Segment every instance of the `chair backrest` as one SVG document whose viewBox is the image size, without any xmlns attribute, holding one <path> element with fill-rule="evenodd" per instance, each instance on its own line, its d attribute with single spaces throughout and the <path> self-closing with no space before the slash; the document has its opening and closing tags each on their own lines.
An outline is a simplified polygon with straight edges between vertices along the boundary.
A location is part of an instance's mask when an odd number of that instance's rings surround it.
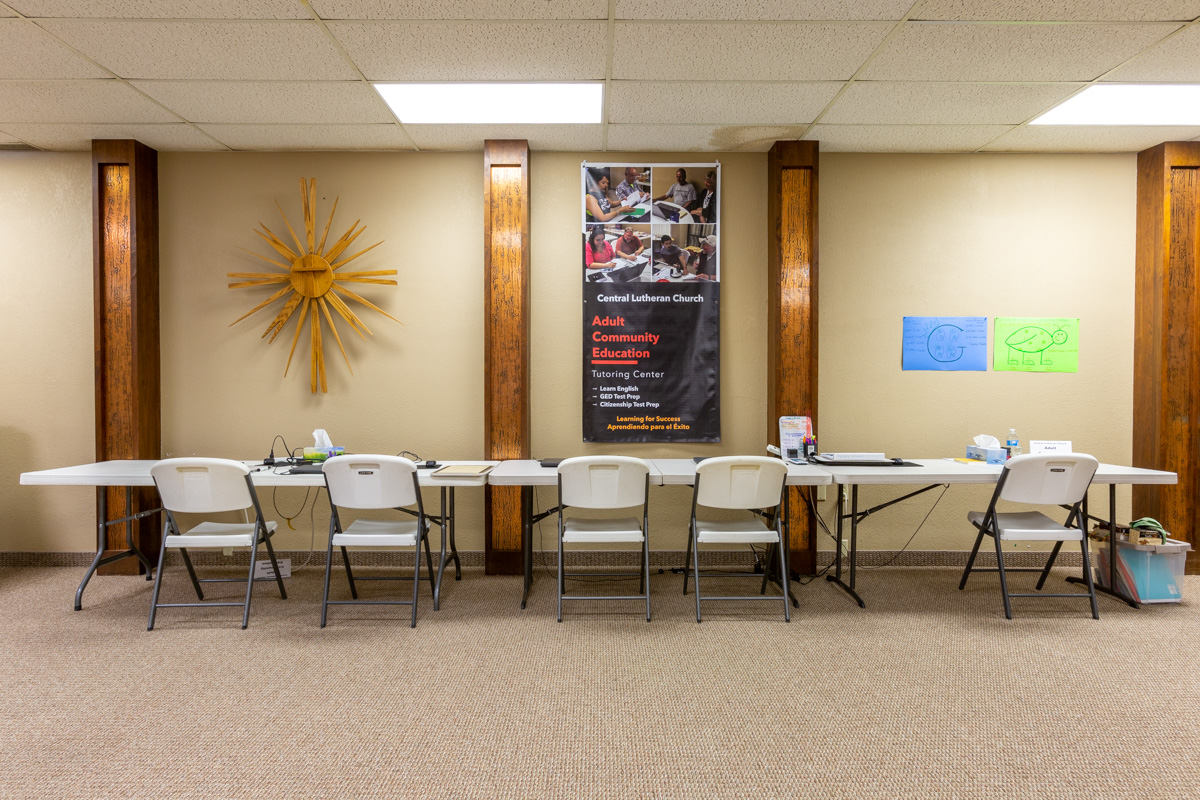
<svg viewBox="0 0 1200 800">
<path fill-rule="evenodd" d="M 787 465 L 779 459 L 760 456 L 725 456 L 706 459 L 697 465 L 696 504 L 714 508 L 735 509 L 759 509 L 777 506 L 781 500 L 782 490 L 787 474 Z"/>
<path fill-rule="evenodd" d="M 247 478 L 251 470 L 241 462 L 225 459 L 188 457 L 162 460 L 151 466 L 151 475 L 158 489 L 164 508 L 171 512 L 190 513 L 211 513 L 246 509 L 255 504 Z"/>
<path fill-rule="evenodd" d="M 345 455 L 330 458 L 324 462 L 322 469 L 325 476 L 331 503 L 337 507 L 361 509 L 380 509 L 404 507 L 416 504 L 418 499 L 418 487 L 415 479 L 417 468 L 414 462 L 404 457 L 381 455 Z"/>
<path fill-rule="evenodd" d="M 1005 463 L 1003 484 L 998 488 L 998 497 L 1003 500 L 1042 505 L 1073 505 L 1082 499 L 1098 467 L 1098 459 L 1086 454 L 1061 454 L 1057 455 L 1022 455 L 1011 458 Z"/>
<path fill-rule="evenodd" d="M 610 508 L 624 508 L 644 504 L 646 500 L 646 487 L 649 465 L 641 459 L 622 456 L 587 456 L 564 459 L 559 465 L 560 504 L 581 508 L 603 509 Z"/>
</svg>

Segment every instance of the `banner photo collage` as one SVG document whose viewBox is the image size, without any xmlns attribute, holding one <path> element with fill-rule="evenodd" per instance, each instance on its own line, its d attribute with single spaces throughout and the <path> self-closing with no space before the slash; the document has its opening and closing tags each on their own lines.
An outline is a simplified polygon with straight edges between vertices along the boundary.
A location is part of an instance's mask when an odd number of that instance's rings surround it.
<svg viewBox="0 0 1200 800">
<path fill-rule="evenodd" d="M 1050 372 L 1078 372 L 1079 318 L 1012 318 L 996 317 L 994 321 L 994 341 L 992 367 L 993 371 Z M 903 317 L 902 369 L 906 371 L 987 371 L 987 317 L 907 317 Z"/>
<path fill-rule="evenodd" d="M 719 319 L 720 249 L 719 200 L 720 164 L 583 164 L 581 168 L 584 361 L 583 388 L 583 441 L 588 442 L 720 442 L 719 383 Z"/>
</svg>

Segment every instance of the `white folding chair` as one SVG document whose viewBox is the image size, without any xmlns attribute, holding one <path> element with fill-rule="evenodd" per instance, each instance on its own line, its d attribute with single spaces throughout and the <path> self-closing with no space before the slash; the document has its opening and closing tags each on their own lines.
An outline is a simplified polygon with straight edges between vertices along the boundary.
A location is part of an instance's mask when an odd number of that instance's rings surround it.
<svg viewBox="0 0 1200 800">
<path fill-rule="evenodd" d="M 153 630 L 157 609 L 162 607 L 243 606 L 242 630 L 247 627 L 259 543 L 265 545 L 282 599 L 287 597 L 270 539 L 276 528 L 276 522 L 265 522 L 248 468 L 242 462 L 213 458 L 173 458 L 159 461 L 151 467 L 151 475 L 158 490 L 166 517 L 166 522 L 155 581 L 147 630 Z M 203 602 L 204 595 L 200 584 L 206 582 L 236 582 L 241 579 L 199 579 L 189 556 L 188 549 L 220 549 L 250 547 L 250 562 L 244 603 Z M 158 603 L 167 549 L 179 550 L 200 603 Z M 207 514 L 242 510 L 254 508 L 255 522 L 233 523 L 204 522 L 185 532 L 181 531 L 175 515 L 181 513 Z"/>
<path fill-rule="evenodd" d="M 328 458 L 323 467 L 331 508 L 330 529 L 320 627 L 326 627 L 328 605 L 412 605 L 411 628 L 416 626 L 418 593 L 420 582 L 421 542 L 425 543 L 425 553 L 432 592 L 435 580 L 428 539 L 430 523 L 424 512 L 416 464 L 407 458 L 382 455 L 349 455 Z M 412 601 L 359 600 L 348 552 L 349 547 L 415 547 Z M 339 546 L 353 600 L 329 601 L 329 588 L 333 549 Z M 415 519 L 383 520 L 357 519 L 343 529 L 338 509 L 373 510 L 393 509 L 412 515 Z M 410 580 L 408 576 L 357 577 L 357 580 Z"/>
<path fill-rule="evenodd" d="M 699 544 L 767 544 L 777 547 L 782 580 L 785 621 L 790 622 L 789 593 L 788 541 L 781 524 L 782 491 L 787 474 L 787 465 L 779 459 L 756 456 L 725 456 L 705 459 L 697 465 L 690 524 L 687 556 L 691 559 L 695 585 L 697 622 L 701 623 L 701 600 L 758 600 L 774 598 L 747 596 L 702 598 L 700 589 Z M 755 516 L 729 521 L 697 520 L 697 507 L 743 510 L 757 512 Z M 708 573 L 709 577 L 761 577 L 755 573 Z M 684 595 L 687 589 L 687 571 L 684 567 Z M 766 579 L 759 594 L 765 594 Z M 770 519 L 770 526 L 763 522 L 764 517 Z M 775 509 L 767 516 L 765 509 Z"/>
<path fill-rule="evenodd" d="M 562 622 L 563 600 L 645 600 L 646 621 L 651 619 L 648 562 L 648 487 L 649 465 L 641 459 L 619 456 L 589 456 L 564 459 L 558 466 L 558 622 Z M 564 547 L 565 543 L 639 543 L 642 551 L 638 595 L 566 595 L 565 582 L 566 577 L 632 576 L 633 573 L 566 573 L 564 562 Z M 627 509 L 642 505 L 642 523 L 632 517 L 592 518 L 565 517 L 563 511 L 568 508 L 603 510 Z"/>
<path fill-rule="evenodd" d="M 968 512 L 968 519 L 979 531 L 958 589 L 963 590 L 971 572 L 999 572 L 1006 619 L 1012 619 L 1010 597 L 1089 597 L 1093 619 L 1099 619 L 1081 505 L 1098 466 L 1097 458 L 1082 454 L 1059 455 L 1020 455 L 1007 461 L 998 481 L 987 512 Z M 1049 594 L 1040 592 L 1065 541 L 1079 541 L 1087 593 L 1067 593 Z M 1055 541 L 1047 563 L 1041 568 L 1005 568 L 1003 541 Z M 996 507 L 999 500 L 1035 505 L 1062 505 L 1071 507 L 1065 524 L 1060 524 L 1038 511 L 997 513 Z M 1034 593 L 1010 593 L 1007 584 L 1007 572 L 1041 572 Z M 973 568 L 984 535 L 994 537 L 998 568 Z"/>
</svg>

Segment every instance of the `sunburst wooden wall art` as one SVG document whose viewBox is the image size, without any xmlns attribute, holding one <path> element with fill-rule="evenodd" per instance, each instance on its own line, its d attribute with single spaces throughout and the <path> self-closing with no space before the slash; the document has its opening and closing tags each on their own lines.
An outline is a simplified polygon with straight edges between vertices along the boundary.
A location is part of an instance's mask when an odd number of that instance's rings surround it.
<svg viewBox="0 0 1200 800">
<path fill-rule="evenodd" d="M 260 338 L 270 335 L 272 343 L 299 309 L 299 315 L 284 375 L 286 376 L 307 319 L 309 323 L 311 342 L 311 392 L 328 392 L 327 385 L 321 319 L 325 320 L 353 376 L 353 371 L 333 318 L 331 308 L 363 339 L 371 332 L 342 298 L 356 301 L 394 321 L 401 322 L 366 299 L 340 284 L 355 283 L 397 285 L 397 281 L 381 277 L 398 274 L 395 269 L 349 272 L 339 272 L 340 268 L 384 242 L 379 242 L 342 259 L 337 260 L 364 230 L 357 219 L 326 251 L 325 246 L 338 202 L 336 198 L 319 242 L 315 242 L 316 200 L 316 178 L 300 178 L 300 186 L 306 242 L 302 244 L 277 201 L 276 205 L 296 246 L 294 251 L 261 222 L 254 232 L 290 263 L 282 263 L 244 248 L 240 249 L 281 269 L 284 273 L 227 273 L 228 278 L 240 279 L 228 284 L 231 289 L 285 285 L 230 326 L 236 324 L 271 304 L 287 297 L 283 306 Z"/>
</svg>

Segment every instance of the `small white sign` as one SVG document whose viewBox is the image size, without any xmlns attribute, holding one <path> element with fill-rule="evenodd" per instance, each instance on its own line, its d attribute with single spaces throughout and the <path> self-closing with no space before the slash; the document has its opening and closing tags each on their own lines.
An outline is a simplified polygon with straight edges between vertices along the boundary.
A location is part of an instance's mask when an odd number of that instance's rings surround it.
<svg viewBox="0 0 1200 800">
<path fill-rule="evenodd" d="M 1044 454 L 1068 454 L 1073 452 L 1071 441 L 1046 441 L 1030 440 L 1030 453 L 1035 455 Z"/>
<path fill-rule="evenodd" d="M 275 580 L 275 576 L 270 559 L 268 558 L 263 558 L 255 562 L 255 579 Z M 286 579 L 291 577 L 290 563 L 290 558 L 277 558 L 281 577 Z"/>
</svg>

